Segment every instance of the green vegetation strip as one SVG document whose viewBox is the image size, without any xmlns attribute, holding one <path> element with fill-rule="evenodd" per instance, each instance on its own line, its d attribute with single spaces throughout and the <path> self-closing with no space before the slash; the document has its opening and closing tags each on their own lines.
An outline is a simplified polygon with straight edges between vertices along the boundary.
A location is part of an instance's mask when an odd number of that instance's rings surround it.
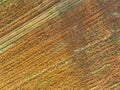
<svg viewBox="0 0 120 90">
<path fill-rule="evenodd" d="M 78 3 L 82 1 L 80 0 L 73 0 L 75 1 L 71 0 L 65 0 L 67 1 L 62 2 L 64 1 L 59 2 L 55 5 L 50 8 L 39 15 L 31 20 L 27 22 L 19 27 L 12 31 L 8 34 L 5 36 L 1 38 L 0 39 L 0 51 L 12 44 L 17 40 L 31 31 L 47 21 L 54 18 L 55 17 L 61 14 L 67 10 L 78 4 Z"/>
<path fill-rule="evenodd" d="M 0 0 L 0 4 L 1 4 L 6 1 L 8 0 Z"/>
</svg>

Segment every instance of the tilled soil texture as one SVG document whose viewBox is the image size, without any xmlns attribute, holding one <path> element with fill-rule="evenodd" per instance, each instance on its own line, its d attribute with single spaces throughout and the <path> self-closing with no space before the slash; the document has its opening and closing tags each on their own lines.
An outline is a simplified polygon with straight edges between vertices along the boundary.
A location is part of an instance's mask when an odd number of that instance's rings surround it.
<svg viewBox="0 0 120 90">
<path fill-rule="evenodd" d="M 120 0 L 9 0 L 5 2 L 0 4 L 0 65 L 0 90 L 120 90 Z"/>
</svg>

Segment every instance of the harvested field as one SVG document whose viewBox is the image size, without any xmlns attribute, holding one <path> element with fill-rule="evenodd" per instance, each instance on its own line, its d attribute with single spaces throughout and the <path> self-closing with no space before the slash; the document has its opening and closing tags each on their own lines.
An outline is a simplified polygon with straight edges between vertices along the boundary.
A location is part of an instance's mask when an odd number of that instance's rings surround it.
<svg viewBox="0 0 120 90">
<path fill-rule="evenodd" d="M 7 0 L 0 3 L 0 90 L 120 90 L 120 0 Z"/>
</svg>

